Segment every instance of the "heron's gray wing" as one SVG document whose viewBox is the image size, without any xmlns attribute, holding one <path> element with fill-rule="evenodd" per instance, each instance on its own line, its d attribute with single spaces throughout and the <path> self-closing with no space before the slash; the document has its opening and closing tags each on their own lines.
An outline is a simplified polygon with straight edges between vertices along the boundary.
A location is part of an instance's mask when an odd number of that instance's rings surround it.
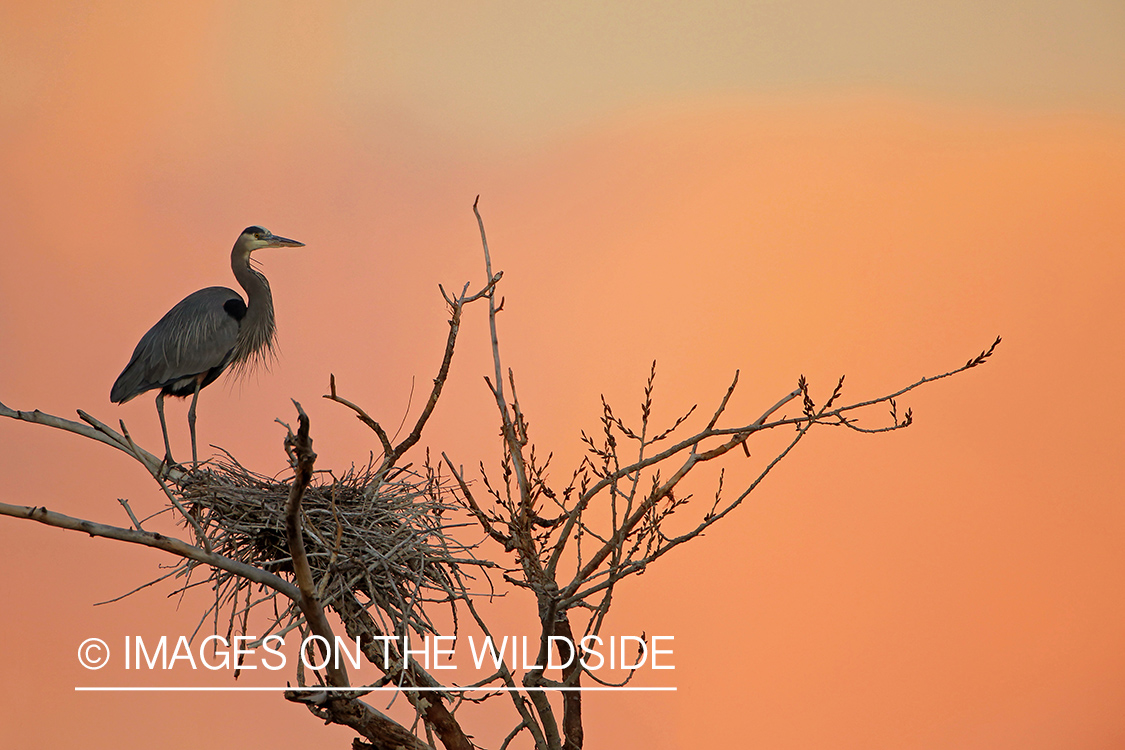
<svg viewBox="0 0 1125 750">
<path fill-rule="evenodd" d="M 178 381 L 209 373 L 212 381 L 228 363 L 238 335 L 239 321 L 245 310 L 245 305 L 239 294 L 226 287 L 209 287 L 193 293 L 177 304 L 144 335 L 134 351 L 130 361 L 113 386 L 110 399 L 115 402 L 124 402 L 147 390 L 171 386 Z"/>
</svg>

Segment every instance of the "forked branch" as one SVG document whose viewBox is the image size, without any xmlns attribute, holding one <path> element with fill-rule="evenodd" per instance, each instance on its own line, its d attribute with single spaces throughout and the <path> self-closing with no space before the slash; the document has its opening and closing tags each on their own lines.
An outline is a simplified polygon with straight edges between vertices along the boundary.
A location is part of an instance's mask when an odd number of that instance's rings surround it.
<svg viewBox="0 0 1125 750">
<path fill-rule="evenodd" d="M 466 305 L 484 297 L 490 298 L 495 287 L 502 277 L 501 272 L 491 276 L 482 289 L 472 294 L 468 293 L 469 283 L 465 284 L 459 295 L 452 297 L 439 284 L 439 289 L 450 309 L 449 331 L 442 361 L 437 375 L 434 379 L 430 395 L 411 432 L 395 446 L 384 428 L 364 410 L 354 403 L 338 395 L 335 376 L 330 374 L 330 392 L 322 397 L 345 406 L 353 411 L 360 420 L 377 434 L 383 451 L 383 458 L 376 474 L 377 479 L 385 476 L 404 454 L 420 440 L 424 428 L 435 408 L 447 379 L 455 350 L 463 310 Z"/>
</svg>

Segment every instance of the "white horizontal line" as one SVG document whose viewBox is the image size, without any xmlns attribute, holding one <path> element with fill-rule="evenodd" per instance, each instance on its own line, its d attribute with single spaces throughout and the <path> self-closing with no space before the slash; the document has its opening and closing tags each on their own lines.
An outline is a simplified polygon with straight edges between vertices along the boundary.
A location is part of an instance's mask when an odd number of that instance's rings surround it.
<svg viewBox="0 0 1125 750">
<path fill-rule="evenodd" d="M 233 686 L 201 687 L 195 686 L 77 686 L 73 689 L 77 692 L 284 692 L 288 691 L 301 692 L 497 692 L 574 692 L 585 691 L 589 692 L 664 691 L 676 691 L 677 687 L 644 687 L 624 686 L 616 687 L 604 686 L 550 687 L 399 687 L 390 686 L 378 687 L 367 687 L 361 686 L 344 688 L 322 687 L 273 687 Z"/>
</svg>

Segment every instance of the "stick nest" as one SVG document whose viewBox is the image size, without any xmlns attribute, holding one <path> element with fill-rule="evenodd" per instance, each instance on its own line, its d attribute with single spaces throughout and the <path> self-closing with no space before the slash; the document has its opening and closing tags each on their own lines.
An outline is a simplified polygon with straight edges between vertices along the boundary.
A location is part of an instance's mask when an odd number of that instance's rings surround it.
<svg viewBox="0 0 1125 750">
<path fill-rule="evenodd" d="M 452 602 L 469 595 L 463 584 L 495 564 L 475 557 L 473 548 L 448 533 L 464 521 L 444 479 L 428 469 L 423 474 L 405 467 L 379 480 L 371 463 L 326 482 L 320 472 L 304 495 L 302 506 L 304 542 L 321 603 L 332 608 L 341 596 L 359 594 L 363 603 L 388 632 L 435 632 L 421 605 L 432 602 Z M 229 456 L 186 478 L 178 494 L 205 533 L 214 552 L 285 577 L 292 575 L 292 561 L 287 543 L 285 511 L 290 489 L 289 483 L 249 471 Z M 283 612 L 277 607 L 276 594 L 225 571 L 207 568 L 217 600 L 208 614 L 217 617 L 229 607 L 231 631 L 239 620 L 245 630 L 246 616 L 252 607 L 273 600 L 273 628 L 289 629 L 300 621 L 299 612 L 287 602 Z M 175 572 L 188 577 L 197 565 L 187 560 Z M 250 589 L 259 589 L 262 597 L 255 601 Z"/>
</svg>

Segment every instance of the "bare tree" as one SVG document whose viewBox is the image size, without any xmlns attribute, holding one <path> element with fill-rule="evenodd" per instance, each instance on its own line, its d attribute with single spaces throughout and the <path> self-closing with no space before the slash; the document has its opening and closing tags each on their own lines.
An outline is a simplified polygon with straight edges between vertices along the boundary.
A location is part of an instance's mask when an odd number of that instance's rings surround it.
<svg viewBox="0 0 1125 750">
<path fill-rule="evenodd" d="M 340 395 L 333 376 L 326 398 L 351 410 L 378 438 L 380 457 L 341 476 L 317 477 L 308 416 L 296 401 L 297 427 L 285 439 L 292 475 L 280 480 L 253 473 L 227 453 L 191 471 L 168 466 L 134 442 L 122 421 L 117 431 L 80 410 L 80 423 L 36 411 L 15 411 L 0 403 L 0 416 L 46 425 L 105 443 L 133 457 L 151 474 L 191 538 L 189 542 L 144 527 L 125 500 L 120 501 L 131 523 L 115 526 L 35 508 L 0 503 L 0 514 L 164 550 L 179 560 L 166 577 L 180 580 L 176 592 L 203 584 L 215 593 L 194 633 L 248 634 L 251 613 L 267 622 L 256 645 L 295 630 L 319 645 L 324 667 L 306 670 L 299 661 L 288 698 L 327 722 L 351 727 L 358 735 L 353 747 L 474 749 L 471 706 L 494 699 L 510 701 L 513 719 L 500 748 L 519 742 L 540 750 L 583 747 L 582 686 L 610 684 L 580 659 L 569 659 L 552 680 L 545 669 L 525 669 L 504 655 L 492 673 L 468 685 L 447 685 L 403 648 L 410 640 L 457 631 L 464 616 L 479 633 L 493 639 L 487 604 L 498 582 L 534 593 L 538 621 L 536 665 L 547 665 L 557 643 L 575 644 L 603 634 L 618 586 L 731 514 L 814 427 L 830 426 L 863 433 L 891 432 L 911 425 L 911 409 L 899 412 L 898 399 L 914 389 L 984 364 L 1001 340 L 957 368 L 876 397 L 845 403 L 842 376 L 824 403 L 815 402 L 805 378 L 756 416 L 732 417 L 727 410 L 738 383 L 738 372 L 705 421 L 694 407 L 665 427 L 652 424 L 656 366 L 653 362 L 635 423 L 620 417 L 603 398 L 599 434 L 582 436 L 585 454 L 564 485 L 554 484 L 548 472 L 552 455 L 537 452 L 516 389 L 515 375 L 503 365 L 496 322 L 504 304 L 495 293 L 502 274 L 493 272 L 483 220 L 474 204 L 484 252 L 486 281 L 477 292 L 442 293 L 451 315 L 442 362 L 427 400 L 409 434 L 397 444 L 366 410 Z M 445 453 L 432 461 L 428 450 L 419 464 L 402 462 L 420 440 L 448 379 L 464 308 L 487 299 L 494 371 L 486 380 L 499 416 L 503 450 L 496 470 L 470 473 Z M 789 438 L 732 490 L 725 482 L 730 461 L 746 461 L 760 433 L 788 431 Z M 344 664 L 332 659 L 335 619 L 380 678 L 354 685 Z M 373 692 L 390 686 L 406 697 L 414 722 L 398 720 L 370 705 Z M 706 498 L 696 496 L 698 469 L 712 464 L 721 467 Z M 860 423 L 860 415 L 882 405 L 890 414 L 879 427 Z"/>
</svg>

